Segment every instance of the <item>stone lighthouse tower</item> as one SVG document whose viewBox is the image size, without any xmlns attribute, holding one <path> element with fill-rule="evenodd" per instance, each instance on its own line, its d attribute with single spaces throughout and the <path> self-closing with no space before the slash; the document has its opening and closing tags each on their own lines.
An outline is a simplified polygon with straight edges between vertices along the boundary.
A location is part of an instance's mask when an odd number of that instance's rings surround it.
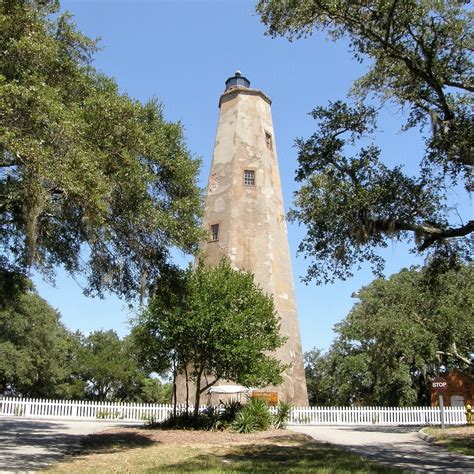
<svg viewBox="0 0 474 474">
<path fill-rule="evenodd" d="M 210 233 L 202 249 L 207 263 L 211 265 L 218 263 L 223 256 L 228 256 L 233 266 L 253 272 L 256 281 L 265 292 L 273 295 L 275 308 L 281 320 L 281 333 L 289 339 L 275 354 L 283 363 L 291 365 L 283 375 L 284 381 L 281 386 L 267 388 L 278 392 L 279 398 L 297 405 L 307 405 L 308 401 L 289 249 L 276 148 L 271 112 L 271 100 L 264 92 L 250 88 L 250 82 L 238 71 L 226 81 L 226 88 L 219 101 L 220 113 L 206 199 L 204 224 Z"/>
</svg>

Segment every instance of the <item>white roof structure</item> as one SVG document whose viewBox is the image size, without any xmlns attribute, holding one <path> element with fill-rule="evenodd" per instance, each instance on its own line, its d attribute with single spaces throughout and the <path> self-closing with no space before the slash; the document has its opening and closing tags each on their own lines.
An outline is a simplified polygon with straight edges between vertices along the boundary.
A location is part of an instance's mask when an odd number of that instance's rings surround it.
<svg viewBox="0 0 474 474">
<path fill-rule="evenodd" d="M 221 385 L 219 386 L 214 386 L 210 388 L 209 389 L 206 393 L 209 394 L 215 393 L 220 394 L 229 394 L 248 393 L 252 391 L 253 390 L 252 388 L 244 387 L 240 385 Z"/>
</svg>

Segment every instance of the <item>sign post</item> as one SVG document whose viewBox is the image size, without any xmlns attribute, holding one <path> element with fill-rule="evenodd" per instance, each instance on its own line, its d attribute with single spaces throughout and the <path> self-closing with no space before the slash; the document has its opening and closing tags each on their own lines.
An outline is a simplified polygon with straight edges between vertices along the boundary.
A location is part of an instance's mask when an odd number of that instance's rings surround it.
<svg viewBox="0 0 474 474">
<path fill-rule="evenodd" d="M 443 395 L 441 394 L 438 395 L 439 400 L 440 412 L 441 423 L 441 427 L 444 431 L 445 425 L 445 419 L 444 404 Z"/>
<path fill-rule="evenodd" d="M 441 377 L 436 377 L 432 382 L 432 389 L 438 394 L 438 398 L 440 411 L 441 426 L 443 430 L 445 427 L 445 417 L 444 404 L 443 393 L 447 391 L 448 387 L 447 381 Z"/>
</svg>

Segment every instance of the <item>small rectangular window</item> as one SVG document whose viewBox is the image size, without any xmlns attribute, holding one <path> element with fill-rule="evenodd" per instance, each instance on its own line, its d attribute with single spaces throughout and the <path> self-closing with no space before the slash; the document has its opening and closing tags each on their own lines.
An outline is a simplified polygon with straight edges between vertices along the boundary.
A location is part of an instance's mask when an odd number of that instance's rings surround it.
<svg viewBox="0 0 474 474">
<path fill-rule="evenodd" d="M 255 185 L 255 174 L 254 170 L 244 170 L 244 185 L 253 186 Z"/>
<path fill-rule="evenodd" d="M 210 240 L 213 241 L 217 241 L 218 239 L 219 228 L 219 224 L 214 224 L 210 226 Z"/>
<path fill-rule="evenodd" d="M 272 136 L 270 133 L 266 132 L 265 133 L 265 140 L 267 148 L 271 151 L 273 150 Z"/>
</svg>

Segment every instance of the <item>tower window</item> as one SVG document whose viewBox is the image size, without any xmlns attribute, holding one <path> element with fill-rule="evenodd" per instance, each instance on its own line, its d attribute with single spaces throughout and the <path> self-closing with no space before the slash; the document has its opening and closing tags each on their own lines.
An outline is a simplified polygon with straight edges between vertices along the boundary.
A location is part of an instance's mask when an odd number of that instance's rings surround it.
<svg viewBox="0 0 474 474">
<path fill-rule="evenodd" d="M 219 229 L 219 224 L 212 224 L 210 227 L 210 241 L 218 241 Z"/>
<path fill-rule="evenodd" d="M 266 132 L 265 133 L 265 140 L 267 148 L 271 151 L 273 150 L 273 147 L 272 136 L 270 133 Z"/>
<path fill-rule="evenodd" d="M 244 185 L 253 186 L 255 185 L 255 171 L 253 170 L 244 170 Z"/>
</svg>

